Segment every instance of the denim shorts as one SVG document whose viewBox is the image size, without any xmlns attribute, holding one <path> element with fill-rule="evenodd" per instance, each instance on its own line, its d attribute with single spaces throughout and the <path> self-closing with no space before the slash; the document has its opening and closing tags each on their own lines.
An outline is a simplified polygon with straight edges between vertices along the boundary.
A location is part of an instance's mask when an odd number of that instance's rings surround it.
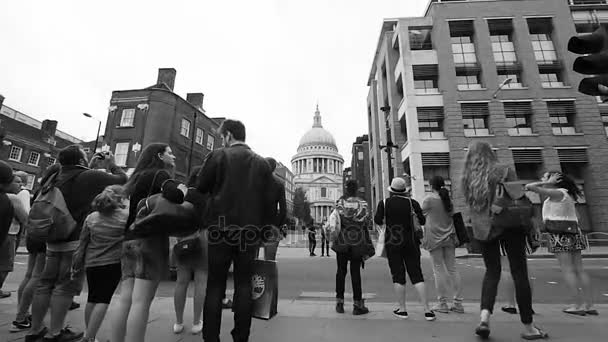
<svg viewBox="0 0 608 342">
<path fill-rule="evenodd" d="M 46 251 L 46 261 L 36 290 L 36 294 L 43 295 L 51 295 L 65 297 L 72 297 L 78 295 L 82 289 L 84 278 L 84 272 L 77 274 L 72 277 L 71 272 L 72 260 L 74 251 L 63 252 L 51 251 Z"/>
<path fill-rule="evenodd" d="M 122 279 L 133 278 L 143 279 L 147 280 L 160 281 L 168 272 L 169 239 L 165 236 L 156 236 L 152 237 L 125 241 L 123 244 L 123 252 L 121 260 L 122 274 Z"/>
</svg>

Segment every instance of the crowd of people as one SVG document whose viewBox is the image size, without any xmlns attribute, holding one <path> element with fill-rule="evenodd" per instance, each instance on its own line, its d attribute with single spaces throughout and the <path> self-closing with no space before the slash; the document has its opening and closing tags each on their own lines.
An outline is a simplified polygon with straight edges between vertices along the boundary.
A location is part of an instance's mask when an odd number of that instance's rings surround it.
<svg viewBox="0 0 608 342">
<path fill-rule="evenodd" d="M 0 162 L 0 287 L 13 267 L 16 248 L 24 233 L 28 254 L 27 272 L 18 290 L 18 310 L 10 331 L 28 331 L 25 341 L 95 341 L 115 292 L 119 287 L 119 296 L 112 317 L 112 342 L 144 342 L 151 305 L 170 258 L 169 234 L 140 235 L 133 228 L 149 211 L 148 200 L 157 194 L 197 214 L 188 233 L 177 237 L 177 244 L 189 250 L 185 255 L 174 249 L 177 271 L 174 301 L 175 313 L 174 334 L 184 332 L 184 311 L 188 286 L 193 274 L 195 286 L 191 334 L 201 333 L 204 341 L 219 341 L 222 311 L 226 304 L 226 282 L 230 266 L 234 265 L 234 341 L 249 340 L 252 313 L 251 280 L 253 262 L 263 246 L 265 260 L 275 260 L 285 218 L 285 193 L 283 185 L 273 176 L 276 160 L 260 157 L 245 144 L 245 126 L 239 121 L 225 120 L 218 130 L 224 147 L 209 153 L 200 167 L 195 168 L 185 185 L 175 181 L 175 156 L 168 144 L 152 143 L 145 147 L 130 178 L 115 163 L 111 153 L 97 153 L 89 160 L 80 146 L 72 145 L 60 151 L 57 164 L 50 167 L 42 179 L 40 190 L 32 196 L 23 186 L 25 175 L 12 170 L 6 162 Z M 424 308 L 424 319 L 436 321 L 436 313 L 464 313 L 461 279 L 455 263 L 455 250 L 460 245 L 453 218 L 455 209 L 442 177 L 436 176 L 430 180 L 431 193 L 420 203 L 411 197 L 406 179 L 398 177 L 391 181 L 388 198 L 378 203 L 373 218 L 382 231 L 383 243 L 398 305 L 392 314 L 399 319 L 409 318 L 406 303 L 406 274 L 413 285 Z M 461 187 L 471 222 L 473 237 L 479 241 L 486 269 L 481 289 L 480 322 L 474 332 L 483 338 L 490 336 L 490 322 L 501 277 L 508 279 L 506 290 L 509 302 L 503 311 L 519 315 L 523 326 L 521 337 L 527 340 L 544 339 L 549 335 L 533 323 L 532 295 L 526 255 L 538 248 L 538 226 L 532 225 L 506 230 L 494 220 L 501 209 L 495 201 L 503 184 L 516 177 L 513 170 L 500 164 L 489 144 L 475 141 L 469 147 L 465 160 Z M 589 246 L 578 223 L 575 205 L 580 193 L 574 181 L 561 172 L 547 172 L 540 181 L 525 185 L 525 190 L 543 195 L 542 221 L 549 228 L 549 251 L 555 254 L 575 302 L 565 313 L 578 316 L 599 315 L 594 308 L 589 277 L 582 266 L 581 251 Z M 356 180 L 345 183 L 345 192 L 321 230 L 323 255 L 329 256 L 330 242 L 337 261 L 336 282 L 336 312 L 345 313 L 345 281 L 349 269 L 353 290 L 353 315 L 369 314 L 362 294 L 361 273 L 366 261 L 376 254 L 367 223 L 369 214 L 364 200 L 358 197 Z M 44 204 L 36 199 L 56 188 L 76 228 L 63 238 L 41 242 L 28 234 L 29 211 Z M 87 276 L 88 296 L 84 314 L 86 330 L 78 333 L 65 324 L 66 315 Z M 421 265 L 421 247 L 430 251 L 438 303 L 430 305 Z M 570 231 L 559 230 L 565 221 L 575 228 Z M 309 239 L 316 242 L 315 229 L 308 229 Z M 44 318 L 50 310 L 50 324 L 45 327 Z M 502 271 L 507 264 L 509 272 Z"/>
</svg>

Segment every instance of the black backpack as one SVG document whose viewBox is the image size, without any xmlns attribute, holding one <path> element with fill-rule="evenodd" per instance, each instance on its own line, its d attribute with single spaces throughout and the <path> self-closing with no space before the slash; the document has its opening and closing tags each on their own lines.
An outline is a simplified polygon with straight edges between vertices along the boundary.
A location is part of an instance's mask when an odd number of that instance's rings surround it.
<svg viewBox="0 0 608 342">
<path fill-rule="evenodd" d="M 492 227 L 503 231 L 515 229 L 523 231 L 529 229 L 533 224 L 532 220 L 534 212 L 532 203 L 525 193 L 525 182 L 521 181 L 506 181 L 509 169 L 505 169 L 503 177 L 496 185 L 496 192 L 491 211 L 492 213 Z"/>
</svg>

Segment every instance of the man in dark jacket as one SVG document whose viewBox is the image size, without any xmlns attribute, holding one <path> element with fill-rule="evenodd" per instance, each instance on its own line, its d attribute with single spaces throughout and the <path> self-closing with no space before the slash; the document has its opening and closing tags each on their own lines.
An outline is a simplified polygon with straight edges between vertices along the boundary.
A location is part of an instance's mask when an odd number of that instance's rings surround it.
<svg viewBox="0 0 608 342">
<path fill-rule="evenodd" d="M 270 217 L 271 221 L 263 232 L 264 254 L 264 259 L 275 261 L 279 242 L 282 237 L 280 227 L 284 224 L 286 216 L 286 208 L 285 187 L 281 181 L 273 174 L 271 188 L 268 192 L 271 209 Z M 272 158 L 266 158 L 272 172 L 274 172 L 276 168 L 276 160 Z"/>
<path fill-rule="evenodd" d="M 81 228 L 84 221 L 90 210 L 90 205 L 95 196 L 103 191 L 106 186 L 117 184 L 123 184 L 127 181 L 127 177 L 123 170 L 116 166 L 113 156 L 108 152 L 103 157 L 105 169 L 110 173 L 87 168 L 88 163 L 86 155 L 79 145 L 71 145 L 60 151 L 58 155 L 58 160 L 61 166 L 58 172 L 48 177 L 48 181 L 58 187 L 63 194 L 67 207 L 76 223 L 76 230 L 64 241 L 57 241 L 47 244 L 46 264 L 38 284 L 32 305 L 32 326 L 30 332 L 26 337 L 26 341 L 37 341 L 44 337 L 44 341 L 75 341 L 81 338 L 84 333 L 76 333 L 67 328 L 62 329 L 68 310 L 72 304 L 73 297 L 81 292 L 84 274 L 72 277 L 70 273 L 73 253 L 78 247 Z M 48 330 L 43 327 L 43 320 L 50 306 L 51 311 L 51 324 Z M 96 154 L 91 162 L 94 163 L 102 155 Z"/>
<path fill-rule="evenodd" d="M 211 199 L 206 221 L 209 227 L 209 256 L 209 273 L 204 311 L 203 340 L 214 342 L 219 341 L 221 323 L 222 301 L 225 292 L 227 276 L 231 263 L 234 263 L 235 293 L 233 306 L 235 325 L 232 334 L 234 341 L 247 341 L 249 337 L 252 314 L 251 281 L 253 261 L 261 240 L 260 230 L 269 220 L 271 210 L 269 204 L 267 192 L 272 183 L 272 175 L 268 163 L 245 144 L 245 127 L 240 121 L 225 120 L 218 129 L 223 141 L 224 148 L 212 152 L 207 156 L 199 176 L 197 188 L 202 194 L 210 194 Z"/>
<path fill-rule="evenodd" d="M 13 182 L 14 177 L 12 167 L 3 161 L 0 161 L 0 247 L 3 246 L 8 237 L 8 232 L 12 222 L 14 213 L 14 208 L 10 200 L 7 195 L 7 193 Z M 5 298 L 10 296 L 10 292 L 5 292 L 1 290 L 3 281 L 4 283 L 3 275 L 0 275 L 0 298 Z"/>
</svg>

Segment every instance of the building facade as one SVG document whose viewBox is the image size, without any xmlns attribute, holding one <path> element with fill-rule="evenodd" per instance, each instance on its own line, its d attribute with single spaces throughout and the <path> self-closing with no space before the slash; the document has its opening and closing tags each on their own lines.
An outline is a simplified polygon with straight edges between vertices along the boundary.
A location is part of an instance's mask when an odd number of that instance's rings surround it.
<svg viewBox="0 0 608 342">
<path fill-rule="evenodd" d="M 295 189 L 294 186 L 294 176 L 292 172 L 286 166 L 279 162 L 277 162 L 277 166 L 274 173 L 284 185 L 285 191 L 287 218 L 293 218 L 294 206 L 293 198 Z"/>
<path fill-rule="evenodd" d="M 359 187 L 358 192 L 358 196 L 365 199 L 366 203 L 368 204 L 368 208 L 372 208 L 371 195 L 371 186 L 369 158 L 370 148 L 368 135 L 362 135 L 364 136 L 357 137 L 352 146 L 351 173 L 351 178 L 357 181 Z"/>
<path fill-rule="evenodd" d="M 82 144 L 83 141 L 61 131 L 57 130 L 57 120 L 47 120 L 41 121 L 2 104 L 0 108 L 0 130 L 5 132 L 1 142 L 0 159 L 8 162 L 15 171 L 25 171 L 28 175 L 27 188 L 31 190 L 37 189 L 41 177 L 46 169 L 57 161 L 58 152 L 63 148 L 73 144 Z"/>
<path fill-rule="evenodd" d="M 604 209 L 608 204 L 608 175 L 602 171 L 608 164 L 608 143 L 607 139 L 608 109 L 595 98 L 578 93 L 577 86 L 582 77 L 571 70 L 576 56 L 566 51 L 569 38 L 579 33 L 592 31 L 596 20 L 608 23 L 608 7 L 606 1 L 537 0 L 456 1 L 434 0 L 429 3 L 425 17 L 384 20 L 368 82 L 369 89 L 367 107 L 369 129 L 372 199 L 374 203 L 388 195 L 387 153 L 377 148 L 389 140 L 395 143 L 392 163 L 394 175 L 410 175 L 413 196 L 419 200 L 429 191 L 428 180 L 434 175 L 442 175 L 451 189 L 456 208 L 466 214 L 460 182 L 467 145 L 474 140 L 488 141 L 493 147 L 500 161 L 516 170 L 520 179 L 537 179 L 547 170 L 560 170 L 574 177 L 585 194 L 579 206 L 584 230 L 607 231 L 608 213 Z"/>
<path fill-rule="evenodd" d="M 159 142 L 168 143 L 176 157 L 176 179 L 185 180 L 193 168 L 201 165 L 208 152 L 221 147 L 221 142 L 216 134 L 220 122 L 208 117 L 203 108 L 203 93 L 189 93 L 185 99 L 173 92 L 176 73 L 175 69 L 159 69 L 157 84 L 146 88 L 133 90 L 113 91 L 108 114 L 102 150 L 114 152 L 117 164 L 131 172 L 135 166 L 138 156 L 144 147 L 151 143 Z"/>
<path fill-rule="evenodd" d="M 311 215 L 315 223 L 319 224 L 328 217 L 336 202 L 343 195 L 343 176 L 342 172 L 344 160 L 339 153 L 335 140 L 331 133 L 323 128 L 318 105 L 314 117 L 314 122 L 312 128 L 304 134 L 300 141 L 296 154 L 292 159 L 292 168 L 294 176 L 294 188 L 300 187 L 305 191 L 311 210 Z"/>
</svg>

